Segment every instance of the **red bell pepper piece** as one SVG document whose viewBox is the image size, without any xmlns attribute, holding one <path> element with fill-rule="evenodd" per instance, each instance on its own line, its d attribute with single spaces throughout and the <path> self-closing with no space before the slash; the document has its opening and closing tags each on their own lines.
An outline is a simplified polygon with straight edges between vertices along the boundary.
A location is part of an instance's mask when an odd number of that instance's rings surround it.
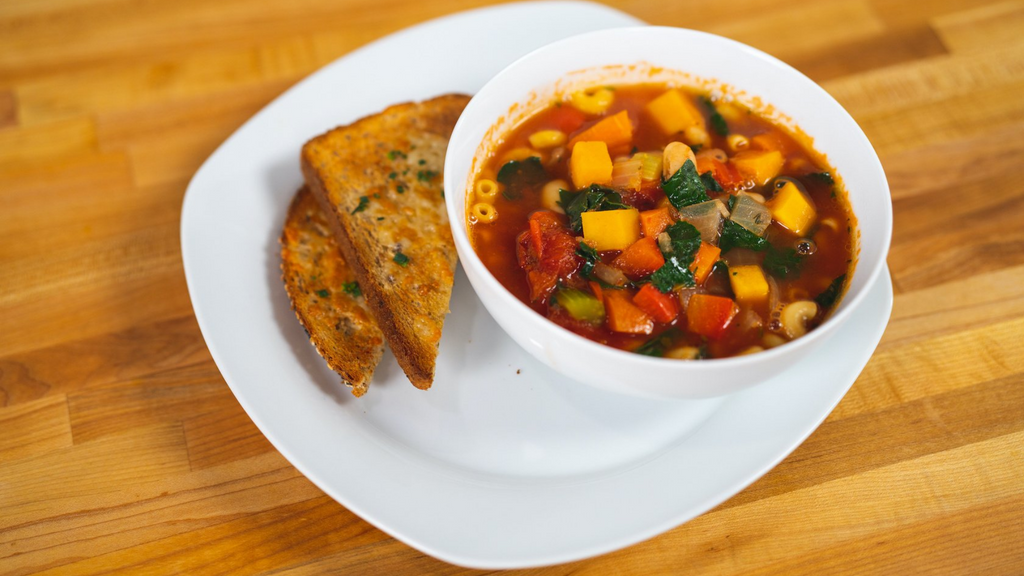
<svg viewBox="0 0 1024 576">
<path fill-rule="evenodd" d="M 643 285 L 633 298 L 633 301 L 638 307 L 655 320 L 662 323 L 669 323 L 676 319 L 679 313 L 679 309 L 678 300 L 675 294 L 665 294 L 656 289 L 652 284 L 648 283 Z"/>
</svg>

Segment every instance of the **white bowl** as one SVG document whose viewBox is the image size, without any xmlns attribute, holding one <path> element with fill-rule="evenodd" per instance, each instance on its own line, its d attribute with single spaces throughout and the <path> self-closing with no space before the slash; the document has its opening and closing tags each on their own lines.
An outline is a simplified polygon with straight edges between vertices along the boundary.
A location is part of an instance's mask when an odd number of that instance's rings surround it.
<svg viewBox="0 0 1024 576">
<path fill-rule="evenodd" d="M 883 169 L 869 141 L 849 114 L 823 89 L 790 66 L 758 50 L 725 38 L 691 30 L 663 27 L 631 27 L 582 34 L 540 48 L 510 65 L 486 84 L 469 103 L 455 127 L 447 151 L 444 176 L 447 208 L 458 253 L 468 278 L 486 308 L 504 330 L 529 353 L 571 379 L 600 388 L 633 395 L 667 398 L 697 398 L 723 395 L 747 388 L 776 376 L 824 344 L 839 326 L 855 313 L 883 270 L 892 232 L 891 198 Z M 538 314 L 511 294 L 493 277 L 473 249 L 467 233 L 466 202 L 475 171 L 500 138 L 519 122 L 550 103 L 553 97 L 579 87 L 608 83 L 653 82 L 695 85 L 707 90 L 723 90 L 779 123 L 798 128 L 813 139 L 813 148 L 826 156 L 843 183 L 859 225 L 859 252 L 847 294 L 829 319 L 813 331 L 782 346 L 747 356 L 690 362 L 648 357 L 612 348 L 574 334 Z"/>
</svg>

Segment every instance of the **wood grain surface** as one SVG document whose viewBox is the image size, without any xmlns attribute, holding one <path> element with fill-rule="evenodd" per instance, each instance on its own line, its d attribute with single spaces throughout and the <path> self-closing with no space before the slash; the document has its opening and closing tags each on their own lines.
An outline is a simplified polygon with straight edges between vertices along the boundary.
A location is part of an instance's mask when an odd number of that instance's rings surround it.
<svg viewBox="0 0 1024 576">
<path fill-rule="evenodd" d="M 363 44 L 414 23 L 487 3 L 483 0 L 438 0 L 426 3 L 349 0 L 3 0 L 0 4 L 0 573 L 311 574 L 333 573 L 458 574 L 469 572 L 421 554 L 385 535 L 326 496 L 293 468 L 258 432 L 227 388 L 201 339 L 186 291 L 179 244 L 179 217 L 185 185 L 203 160 L 251 115 L 299 79 Z M 892 320 L 875 356 L 839 407 L 811 437 L 777 468 L 717 509 L 646 542 L 600 557 L 525 574 L 1024 574 L 1024 32 L 1024 1 L 950 0 L 733 0 L 725 2 L 619 0 L 610 4 L 649 22 L 708 30 L 746 42 L 784 59 L 820 83 L 850 111 L 878 150 L 891 183 L 896 228 L 889 263 L 897 292 Z"/>
</svg>

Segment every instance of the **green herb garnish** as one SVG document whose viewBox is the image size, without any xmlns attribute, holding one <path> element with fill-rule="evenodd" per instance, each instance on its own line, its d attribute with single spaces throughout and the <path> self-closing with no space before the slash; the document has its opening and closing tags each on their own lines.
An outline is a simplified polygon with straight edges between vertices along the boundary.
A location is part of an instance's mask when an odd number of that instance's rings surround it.
<svg viewBox="0 0 1024 576">
<path fill-rule="evenodd" d="M 747 248 L 752 250 L 759 251 L 766 249 L 769 244 L 765 239 L 744 228 L 731 220 L 724 221 L 724 223 L 719 243 L 722 253 L 726 253 L 733 248 L 738 247 Z"/>
<path fill-rule="evenodd" d="M 392 161 L 398 158 L 407 158 L 407 154 L 399 150 L 392 150 L 387 153 L 388 159 Z"/>
<path fill-rule="evenodd" d="M 345 293 L 355 297 L 363 296 L 362 295 L 361 289 L 356 281 L 348 282 L 342 284 L 342 288 Z"/>
<path fill-rule="evenodd" d="M 426 160 L 424 159 L 420 159 L 418 162 L 419 165 L 424 165 L 426 164 Z"/>
<path fill-rule="evenodd" d="M 502 195 L 510 201 L 519 199 L 525 189 L 538 185 L 548 180 L 548 175 L 539 158 L 532 156 L 522 160 L 512 160 L 504 164 L 499 170 L 496 177 L 497 181 L 505 186 Z"/>
<path fill-rule="evenodd" d="M 688 159 L 676 173 L 662 183 L 663 190 L 670 201 L 677 209 L 686 206 L 710 200 L 704 182 L 697 173 L 694 162 Z"/>
<path fill-rule="evenodd" d="M 400 251 L 398 250 L 392 260 L 401 266 L 407 266 L 410 260 L 409 257 Z"/>
<path fill-rule="evenodd" d="M 366 196 L 360 196 L 358 205 L 351 211 L 353 215 L 366 209 L 369 203 L 369 198 Z"/>
<path fill-rule="evenodd" d="M 843 274 L 835 279 L 824 291 L 814 298 L 815 302 L 819 304 L 823 310 L 828 310 L 834 305 L 842 290 L 847 275 Z"/>
<path fill-rule="evenodd" d="M 563 209 L 568 217 L 570 226 L 576 234 L 582 234 L 582 222 L 581 213 L 589 211 L 600 211 L 631 208 L 623 203 L 620 195 L 612 189 L 593 184 L 588 188 L 575 193 L 565 190 L 560 190 L 560 199 L 558 203 Z"/>
<path fill-rule="evenodd" d="M 397 178 L 397 172 L 392 172 L 388 175 L 389 179 L 393 179 Z"/>
<path fill-rule="evenodd" d="M 439 173 L 435 171 L 431 170 L 420 170 L 417 174 L 417 179 L 423 182 L 428 182 L 438 175 Z"/>
<path fill-rule="evenodd" d="M 405 186 L 403 185 L 397 185 L 396 188 L 396 192 L 399 194 L 403 194 L 405 191 Z"/>
<path fill-rule="evenodd" d="M 653 286 L 663 293 L 669 293 L 675 286 L 682 285 L 690 287 L 695 286 L 695 280 L 692 272 L 689 268 L 693 261 L 694 256 L 700 246 L 700 233 L 693 225 L 682 221 L 669 226 L 665 232 L 670 237 L 669 248 L 667 252 L 662 246 L 662 252 L 666 260 L 665 264 L 651 275 L 650 279 Z"/>
<path fill-rule="evenodd" d="M 320 289 L 322 290 L 317 290 L 316 293 L 320 298 L 326 298 L 330 296 L 330 294 L 329 290 L 325 289 Z"/>
<path fill-rule="evenodd" d="M 712 129 L 721 136 L 725 136 L 729 134 L 729 129 L 727 123 L 715 107 L 713 102 L 707 97 L 701 97 L 701 101 L 709 111 L 710 115 L 710 121 Z"/>
</svg>

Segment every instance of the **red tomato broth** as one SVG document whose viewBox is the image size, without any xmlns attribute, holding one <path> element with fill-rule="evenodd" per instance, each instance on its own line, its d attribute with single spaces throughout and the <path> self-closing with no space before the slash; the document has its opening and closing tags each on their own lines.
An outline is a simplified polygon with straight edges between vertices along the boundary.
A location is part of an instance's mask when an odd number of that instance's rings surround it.
<svg viewBox="0 0 1024 576">
<path fill-rule="evenodd" d="M 732 357 L 754 346 L 764 346 L 765 334 L 779 334 L 777 316 L 773 318 L 767 302 L 750 305 L 738 304 L 739 312 L 720 337 L 711 339 L 689 332 L 685 305 L 671 323 L 655 322 L 651 334 L 632 334 L 613 331 L 605 324 L 597 325 L 575 319 L 550 299 L 533 301 L 527 276 L 517 257 L 517 237 L 529 228 L 529 217 L 533 212 L 545 209 L 540 198 L 543 184 L 527 188 L 519 199 L 509 199 L 500 194 L 493 203 L 499 217 L 488 223 L 469 221 L 469 235 L 474 248 L 487 268 L 504 287 L 535 311 L 574 333 L 613 347 L 631 351 L 664 334 L 672 336 L 664 348 L 699 347 L 704 358 Z M 782 303 L 815 298 L 838 277 L 851 272 L 854 260 L 855 219 L 839 183 L 831 184 L 808 175 L 835 171 L 790 133 L 749 110 L 735 106 L 742 112 L 727 119 L 729 132 L 766 142 L 783 153 L 785 163 L 778 175 L 797 178 L 817 211 L 816 223 L 805 238 L 813 240 L 817 251 L 804 257 L 800 276 L 775 279 Z M 567 101 L 557 102 L 526 119 L 509 132 L 483 164 L 477 178 L 495 178 L 509 152 L 531 147 L 529 136 L 541 130 L 563 130 L 572 126 L 578 126 L 566 135 L 566 142 L 604 118 L 626 110 L 633 125 L 632 152 L 661 151 L 669 142 L 682 140 L 682 134 L 665 135 L 645 110 L 646 104 L 669 89 L 663 84 L 614 86 L 614 101 L 601 115 L 582 114 Z M 642 211 L 656 208 L 666 198 L 659 182 L 645 182 L 639 192 L 618 190 L 624 202 Z M 569 166 L 570 151 L 557 156 L 550 149 L 540 151 L 549 180 L 562 179 L 573 189 Z M 698 99 L 702 94 L 679 89 L 702 113 L 710 143 L 703 149 L 720 148 L 732 156 L 725 137 L 712 130 L 710 111 Z M 773 220 L 764 236 L 777 249 L 794 247 L 802 239 Z M 737 248 L 718 257 L 730 265 L 764 262 L 764 253 Z M 733 298 L 728 278 L 715 270 L 703 286 L 709 294 Z M 581 276 L 578 269 L 561 279 L 561 285 L 593 294 L 592 284 Z M 762 322 L 759 328 L 740 321 L 748 309 L 758 314 Z M 820 309 L 807 328 L 814 329 L 838 303 L 838 298 L 830 309 Z M 610 265 L 622 252 L 618 250 L 600 252 L 601 262 Z M 763 194 L 770 201 L 772 191 L 770 185 L 749 187 L 749 191 Z M 712 199 L 728 200 L 729 191 L 718 193 L 707 191 Z M 639 286 L 623 289 L 631 302 Z M 632 150 L 611 150 L 612 160 Z M 821 223 L 828 219 L 837 224 L 836 230 Z M 568 219 L 559 213 L 560 221 L 567 226 Z M 753 141 L 747 149 L 757 149 Z"/>
</svg>

